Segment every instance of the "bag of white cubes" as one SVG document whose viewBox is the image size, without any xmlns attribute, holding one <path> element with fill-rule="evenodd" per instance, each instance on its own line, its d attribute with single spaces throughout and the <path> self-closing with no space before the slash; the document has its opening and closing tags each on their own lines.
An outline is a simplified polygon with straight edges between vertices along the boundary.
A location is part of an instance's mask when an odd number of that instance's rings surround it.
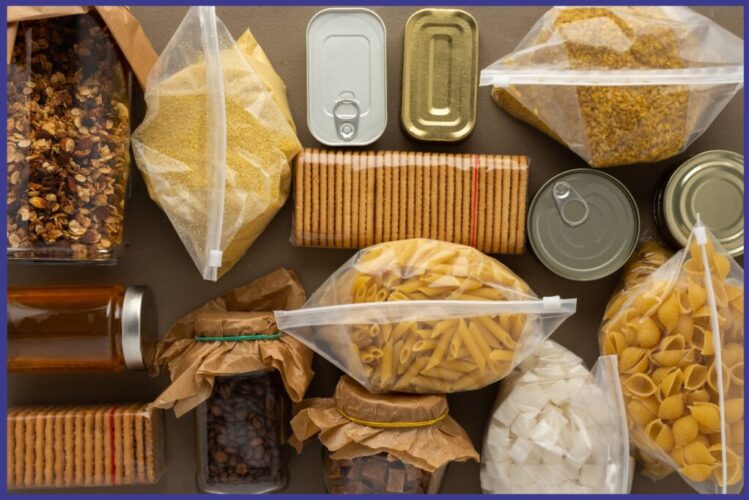
<svg viewBox="0 0 749 500">
<path fill-rule="evenodd" d="M 509 376 L 503 382 L 485 437 L 481 467 L 481 485 L 484 493 L 629 493 L 634 465 L 630 457 L 626 414 L 618 377 L 617 359 L 614 355 L 601 357 L 590 372 L 579 357 L 553 341 L 546 341 Z"/>
</svg>

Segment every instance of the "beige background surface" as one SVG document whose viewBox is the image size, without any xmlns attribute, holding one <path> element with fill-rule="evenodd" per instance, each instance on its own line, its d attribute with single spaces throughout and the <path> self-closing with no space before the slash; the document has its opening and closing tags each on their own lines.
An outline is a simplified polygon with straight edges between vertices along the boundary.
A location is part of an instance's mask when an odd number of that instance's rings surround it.
<svg viewBox="0 0 749 500">
<path fill-rule="evenodd" d="M 158 302 L 160 335 L 179 317 L 213 297 L 277 267 L 286 266 L 297 269 L 309 294 L 354 252 L 350 251 L 295 248 L 288 243 L 291 215 L 288 204 L 234 269 L 217 284 L 203 281 L 163 212 L 149 199 L 140 176 L 136 172 L 127 216 L 129 245 L 117 267 L 101 268 L 13 266 L 9 273 L 9 284 L 121 283 L 151 285 Z M 491 101 L 487 87 L 479 90 L 478 121 L 475 132 L 460 144 L 443 146 L 413 142 L 402 132 L 399 122 L 403 29 L 407 18 L 417 7 L 374 8 L 387 24 L 389 127 L 373 148 L 433 150 L 456 152 L 524 154 L 531 156 L 530 193 L 534 193 L 546 179 L 563 170 L 586 166 L 583 161 L 545 135 L 509 117 Z M 306 126 L 305 27 L 318 8 L 295 7 L 283 8 L 219 7 L 217 13 L 236 38 L 249 26 L 287 84 L 289 99 L 303 145 L 317 146 Z M 9 377 L 10 403 L 51 403 L 144 400 L 153 399 L 168 383 L 167 375 L 151 380 L 144 372 L 96 375 L 18 375 Z M 557 277 L 544 269 L 530 252 L 523 256 L 500 259 L 529 282 L 538 294 L 578 298 L 578 312 L 555 333 L 554 339 L 573 350 L 591 366 L 598 353 L 596 334 L 605 303 L 618 280 L 617 275 L 591 283 L 576 283 Z M 743 92 L 734 98 L 705 134 L 679 157 L 657 165 L 623 167 L 607 170 L 627 185 L 639 202 L 644 234 L 652 234 L 651 205 L 657 182 L 665 171 L 688 155 L 710 149 L 725 149 L 743 152 Z M 540 7 L 467 8 L 476 18 L 480 28 L 480 64 L 482 68 L 511 51 L 546 8 Z M 167 414 L 167 442 L 168 472 L 158 485 L 138 488 L 117 488 L 121 492 L 195 492 L 194 420 L 191 414 L 178 420 Z M 451 413 L 467 430 L 475 445 L 479 448 L 498 386 L 494 385 L 482 390 L 450 396 Z M 323 493 L 320 446 L 314 442 L 300 455 L 290 454 L 290 482 L 285 492 Z M 158 52 L 164 48 L 186 11 L 186 7 L 137 7 L 133 9 Z M 447 471 L 442 493 L 480 493 L 478 464 L 453 464 Z M 710 7 L 697 9 L 740 36 L 744 33 L 742 7 Z M 339 375 L 332 366 L 317 357 L 315 364 L 316 375 L 308 396 L 329 396 Z M 691 492 L 675 473 L 656 484 L 637 474 L 633 492 Z M 135 95 L 135 117 L 142 117 L 142 96 Z"/>
</svg>

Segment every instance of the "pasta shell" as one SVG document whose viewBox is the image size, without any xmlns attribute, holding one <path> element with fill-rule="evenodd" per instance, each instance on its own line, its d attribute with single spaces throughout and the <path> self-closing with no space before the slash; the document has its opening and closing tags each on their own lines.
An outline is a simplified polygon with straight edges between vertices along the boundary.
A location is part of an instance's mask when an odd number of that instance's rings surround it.
<svg viewBox="0 0 749 500">
<path fill-rule="evenodd" d="M 683 450 L 684 460 L 687 465 L 698 464 L 713 465 L 716 461 L 706 445 L 700 441 L 694 441 L 684 446 Z"/>
<path fill-rule="evenodd" d="M 671 332 L 676 326 L 678 322 L 680 314 L 680 307 L 676 294 L 670 294 L 657 310 L 657 317 L 665 329 L 666 332 Z"/>
<path fill-rule="evenodd" d="M 726 307 L 728 304 L 728 298 L 727 293 L 724 286 L 722 282 L 723 278 L 719 280 L 714 277 L 712 279 L 713 291 L 715 298 L 715 302 L 718 307 Z"/>
<path fill-rule="evenodd" d="M 642 347 L 649 348 L 657 345 L 661 337 L 661 333 L 657 323 L 648 317 L 643 317 L 631 324 L 637 333 L 637 342 Z"/>
<path fill-rule="evenodd" d="M 708 305 L 704 305 L 692 312 L 694 319 L 703 319 L 703 318 L 707 320 L 711 317 L 711 311 L 709 306 Z"/>
<path fill-rule="evenodd" d="M 667 374 L 671 372 L 675 368 L 667 367 L 657 367 L 651 374 L 651 378 L 656 385 L 660 385 Z"/>
<path fill-rule="evenodd" d="M 651 292 L 647 292 L 637 296 L 635 300 L 633 305 L 634 309 L 638 314 L 640 316 L 647 316 L 651 314 L 654 309 L 658 306 L 661 301 L 659 297 Z"/>
<path fill-rule="evenodd" d="M 744 444 L 744 427 L 743 422 L 738 422 L 731 425 L 730 430 L 731 428 L 731 442 L 738 444 Z"/>
<path fill-rule="evenodd" d="M 707 368 L 701 364 L 692 364 L 683 369 L 683 383 L 685 390 L 694 391 L 701 389 L 707 381 Z"/>
<path fill-rule="evenodd" d="M 657 415 L 658 402 L 653 397 L 645 399 L 639 399 L 637 398 L 631 399 L 627 405 L 628 414 L 631 420 L 644 427 L 652 421 L 656 419 Z M 655 404 L 655 410 L 651 404 L 650 401 Z"/>
<path fill-rule="evenodd" d="M 707 293 L 704 287 L 700 285 L 692 279 L 689 279 L 688 284 L 687 291 L 687 295 L 691 311 L 695 311 L 705 304 L 707 297 Z"/>
<path fill-rule="evenodd" d="M 739 282 L 735 280 L 727 280 L 725 284 L 726 293 L 730 302 L 738 298 L 743 299 L 744 291 L 743 283 Z"/>
<path fill-rule="evenodd" d="M 673 420 L 682 416 L 684 412 L 684 395 L 680 393 L 667 397 L 661 401 L 658 413 L 658 418 L 662 420 Z"/>
<path fill-rule="evenodd" d="M 721 281 L 726 279 L 730 271 L 731 265 L 729 259 L 725 256 L 714 252 L 712 260 L 711 270 L 714 270 L 717 276 Z"/>
<path fill-rule="evenodd" d="M 683 373 L 681 369 L 677 368 L 671 368 L 668 372 L 663 378 L 663 379 L 659 386 L 661 395 L 664 399 L 681 392 L 683 381 Z"/>
<path fill-rule="evenodd" d="M 694 348 L 690 348 L 681 360 L 675 365 L 683 370 L 683 369 L 692 364 L 696 363 L 700 356 L 698 350 Z"/>
<path fill-rule="evenodd" d="M 744 361 L 733 364 L 730 369 L 730 375 L 732 384 L 738 386 L 743 387 L 744 383 Z"/>
<path fill-rule="evenodd" d="M 685 349 L 683 350 L 671 350 L 651 353 L 651 361 L 660 366 L 675 367 L 690 353 L 690 350 Z"/>
<path fill-rule="evenodd" d="M 702 443 L 706 446 L 710 446 L 712 444 L 710 439 L 707 435 L 703 434 L 698 434 L 696 441 L 698 441 Z"/>
<path fill-rule="evenodd" d="M 742 345 L 738 343 L 732 342 L 733 343 L 728 343 L 722 348 L 721 353 L 723 363 L 727 366 L 732 367 L 735 363 L 742 362 L 744 358 L 744 350 Z"/>
<path fill-rule="evenodd" d="M 693 257 L 686 260 L 683 266 L 683 270 L 690 275 L 698 278 L 704 276 L 704 269 L 701 257 L 697 256 L 698 257 Z"/>
<path fill-rule="evenodd" d="M 699 432 L 697 420 L 691 415 L 685 415 L 675 421 L 672 429 L 675 445 L 676 447 L 680 447 L 692 442 L 697 438 Z"/>
<path fill-rule="evenodd" d="M 604 354 L 609 355 L 621 355 L 627 346 L 625 335 L 619 331 L 611 331 L 605 334 L 604 343 Z"/>
<path fill-rule="evenodd" d="M 744 309 L 743 294 L 742 296 L 732 300 L 730 302 L 731 307 L 742 314 L 744 311 Z"/>
<path fill-rule="evenodd" d="M 721 423 L 720 412 L 719 408 L 716 404 L 707 402 L 698 402 L 693 405 L 689 406 L 690 413 L 694 417 L 698 424 L 700 432 L 710 433 L 719 431 Z"/>
<path fill-rule="evenodd" d="M 686 401 L 689 406 L 697 402 L 709 402 L 711 398 L 710 393 L 704 389 L 694 391 L 686 394 Z"/>
<path fill-rule="evenodd" d="M 666 453 L 670 453 L 674 446 L 674 440 L 671 428 L 666 424 L 660 420 L 654 420 L 646 426 L 644 430 L 647 437 L 659 448 Z"/>
<path fill-rule="evenodd" d="M 722 436 L 720 431 L 718 431 L 708 435 L 700 434 L 700 437 L 704 437 L 707 438 L 707 441 L 710 446 L 718 445 L 722 445 Z M 728 434 L 726 434 L 727 442 L 728 440 Z"/>
<path fill-rule="evenodd" d="M 620 371 L 627 374 L 636 373 L 642 373 L 647 371 L 649 363 L 647 355 L 647 350 L 639 347 L 627 347 L 621 354 L 619 359 Z"/>
<path fill-rule="evenodd" d="M 731 449 L 727 447 L 726 452 L 726 459 L 725 463 L 727 476 L 729 485 L 736 484 L 741 479 L 742 475 L 741 467 L 743 462 L 739 455 Z M 723 448 L 721 442 L 717 442 L 709 447 L 709 451 L 718 466 L 715 468 L 714 477 L 722 487 L 722 479 L 723 467 L 721 466 L 723 458 L 722 455 Z M 736 476 L 738 469 L 738 481 Z"/>
<path fill-rule="evenodd" d="M 689 299 L 688 290 L 682 290 L 676 293 L 677 299 L 679 306 L 680 313 L 683 315 L 691 315 L 695 309 L 692 309 Z"/>
<path fill-rule="evenodd" d="M 686 314 L 682 314 L 679 318 L 675 327 L 672 333 L 681 335 L 689 344 L 692 338 L 694 327 L 694 322 L 691 315 Z"/>
<path fill-rule="evenodd" d="M 625 302 L 628 297 L 627 293 L 620 293 L 612 298 L 607 306 L 602 320 L 607 321 L 612 319 L 621 308 L 621 307 Z"/>
<path fill-rule="evenodd" d="M 686 347 L 686 343 L 684 337 L 680 335 L 675 334 L 663 338 L 660 344 L 660 350 L 663 351 L 684 350 Z"/>
<path fill-rule="evenodd" d="M 683 452 L 683 448 L 679 448 L 677 444 L 676 447 L 672 451 L 670 455 L 672 459 L 680 468 L 685 466 L 685 460 Z"/>
<path fill-rule="evenodd" d="M 708 387 L 713 390 L 717 395 L 718 391 L 718 372 L 715 368 L 715 362 L 710 364 L 708 369 L 707 380 Z M 727 393 L 730 387 L 731 377 L 731 373 L 724 364 L 722 367 L 722 376 L 723 394 Z"/>
<path fill-rule="evenodd" d="M 709 465 L 701 464 L 693 464 L 691 465 L 687 465 L 678 470 L 680 473 L 689 480 L 695 482 L 700 483 L 706 481 L 711 475 L 713 471 L 713 467 Z"/>
<path fill-rule="evenodd" d="M 622 384 L 624 391 L 634 396 L 644 398 L 654 395 L 657 390 L 656 386 L 650 378 L 650 377 L 642 373 L 637 373 L 626 378 Z"/>
<path fill-rule="evenodd" d="M 734 424 L 739 422 L 743 420 L 744 412 L 744 401 L 743 397 L 741 398 L 734 398 L 725 400 L 724 404 L 725 420 L 727 424 Z"/>
<path fill-rule="evenodd" d="M 697 326 L 694 330 L 692 340 L 692 346 L 699 350 L 702 355 L 715 355 L 712 337 L 712 331 L 703 327 Z"/>
<path fill-rule="evenodd" d="M 738 463 L 731 463 L 726 465 L 726 479 L 727 477 L 726 486 L 732 486 L 741 482 L 743 478 L 742 464 Z M 716 467 L 713 472 L 713 476 L 720 487 L 723 487 L 723 471 L 722 467 Z"/>
</svg>

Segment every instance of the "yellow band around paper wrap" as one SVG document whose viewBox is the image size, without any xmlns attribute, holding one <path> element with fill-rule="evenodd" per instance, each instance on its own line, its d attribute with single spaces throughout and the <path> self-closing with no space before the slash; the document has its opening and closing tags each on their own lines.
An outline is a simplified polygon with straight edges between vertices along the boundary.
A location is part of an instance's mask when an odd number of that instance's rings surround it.
<svg viewBox="0 0 749 500">
<path fill-rule="evenodd" d="M 339 413 L 345 418 L 356 424 L 369 426 L 369 427 L 389 429 L 427 427 L 436 424 L 445 418 L 449 414 L 446 412 L 438 417 L 424 421 L 410 422 L 381 422 L 364 420 L 348 415 L 345 411 L 340 408 L 336 408 Z"/>
<path fill-rule="evenodd" d="M 289 441 L 299 452 L 303 442 L 316 436 L 331 453 L 332 460 L 350 460 L 385 452 L 391 460 L 398 460 L 426 471 L 432 472 L 449 462 L 471 460 L 479 461 L 479 456 L 466 433 L 448 413 L 447 398 L 443 395 L 422 395 L 398 393 L 372 394 L 348 376 L 342 376 L 332 398 L 313 398 L 306 401 L 291 421 L 293 433 Z"/>
<path fill-rule="evenodd" d="M 393 393 L 372 394 L 349 377 L 343 377 L 337 385 L 334 396 L 335 407 L 340 414 L 351 422 L 376 428 L 415 428 L 431 426 L 443 420 L 448 414 L 447 398 L 443 395 L 424 395 Z"/>
</svg>

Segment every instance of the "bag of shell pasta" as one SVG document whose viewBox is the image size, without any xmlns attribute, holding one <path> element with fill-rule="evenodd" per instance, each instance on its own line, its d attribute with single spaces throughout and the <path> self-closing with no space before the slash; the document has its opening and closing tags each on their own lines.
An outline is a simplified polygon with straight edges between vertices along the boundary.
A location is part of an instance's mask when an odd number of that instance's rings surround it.
<svg viewBox="0 0 749 500">
<path fill-rule="evenodd" d="M 601 356 L 590 372 L 579 357 L 555 342 L 548 340 L 539 347 L 509 376 L 502 382 L 501 390 L 486 431 L 481 462 L 481 486 L 485 493 L 533 494 L 548 493 L 582 494 L 587 493 L 629 493 L 633 469 L 630 457 L 626 415 L 618 375 L 616 356 Z"/>
<path fill-rule="evenodd" d="M 494 100 L 511 115 L 532 125 L 568 147 L 595 168 L 665 160 L 683 151 L 702 134 L 726 104 L 743 85 L 743 41 L 709 19 L 686 7 L 613 7 L 554 7 L 539 20 L 512 53 L 500 59 L 481 72 L 481 85 L 492 85 Z"/>
<path fill-rule="evenodd" d="M 656 480 L 675 470 L 698 491 L 703 493 L 738 492 L 743 488 L 744 396 L 743 384 L 744 356 L 743 271 L 699 221 L 693 230 L 686 247 L 666 260 L 666 251 L 648 251 L 637 254 L 650 262 L 631 262 L 629 270 L 640 274 L 639 278 L 624 278 L 630 284 L 617 292 L 609 305 L 599 336 L 603 354 L 618 355 L 621 386 L 624 395 L 631 440 L 644 466 L 644 473 Z M 661 259 L 665 260 L 659 267 L 651 265 Z"/>
<path fill-rule="evenodd" d="M 426 239 L 410 239 L 379 244 L 361 250 L 331 276 L 310 298 L 301 310 L 275 312 L 279 329 L 297 338 L 373 392 L 390 391 L 417 393 L 447 393 L 481 388 L 502 378 L 555 330 L 576 309 L 576 300 L 556 297 L 538 298 L 524 281 L 502 264 L 471 247 Z"/>
<path fill-rule="evenodd" d="M 185 17 L 149 74 L 145 95 L 147 111 L 143 121 L 133 135 L 133 152 L 151 197 L 165 212 L 204 279 L 215 281 L 235 265 L 285 202 L 290 188 L 290 161 L 301 149 L 286 101 L 284 85 L 250 32 L 246 31 L 236 42 L 215 13 L 215 7 L 192 7 Z"/>
</svg>

